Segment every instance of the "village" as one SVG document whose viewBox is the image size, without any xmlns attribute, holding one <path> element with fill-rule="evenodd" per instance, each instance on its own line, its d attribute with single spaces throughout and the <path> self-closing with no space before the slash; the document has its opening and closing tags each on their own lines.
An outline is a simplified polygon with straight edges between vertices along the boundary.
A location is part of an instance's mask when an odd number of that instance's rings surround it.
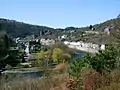
<svg viewBox="0 0 120 90">
<path fill-rule="evenodd" d="M 0 11 L 1 11 L 0 16 L 0 90 L 120 90 L 120 0 L 1 0 Z"/>
<path fill-rule="evenodd" d="M 70 48 L 72 48 L 82 51 L 86 52 L 95 53 L 99 51 L 100 50 L 105 50 L 105 43 L 98 44 L 93 42 L 78 41 L 74 41 L 68 40 L 67 34 L 66 36 L 65 34 L 61 36 L 57 36 L 59 37 L 55 39 L 47 38 L 48 39 L 44 38 L 40 37 L 42 38 L 36 37 L 36 39 L 34 35 L 29 36 L 29 38 L 23 38 L 21 39 L 20 37 L 16 38 L 14 38 L 14 40 L 17 44 L 17 47 L 11 47 L 14 48 L 20 49 L 19 48 L 20 45 L 24 45 L 25 47 L 24 51 L 25 53 L 25 58 L 27 59 L 29 56 L 31 51 L 32 51 L 36 48 L 36 44 L 39 44 L 39 47 L 40 45 L 39 50 L 40 48 L 41 47 L 49 46 L 55 44 L 55 43 L 60 42 L 66 45 Z M 101 32 L 96 31 L 92 31 L 92 30 L 90 31 L 86 31 L 82 34 L 84 35 L 95 34 L 97 35 Z M 107 26 L 107 28 L 105 28 L 103 33 L 107 35 L 110 35 L 110 30 Z M 30 43 L 33 42 L 32 44 Z M 72 37 L 74 37 L 73 35 Z"/>
<path fill-rule="evenodd" d="M 76 31 L 73 30 L 69 31 L 63 31 L 63 34 L 60 35 L 55 38 L 47 37 L 46 35 L 42 35 L 40 30 L 40 35 L 39 35 L 36 37 L 33 33 L 32 35 L 28 35 L 25 37 L 20 37 L 12 38 L 13 41 L 15 45 L 11 45 L 9 49 L 9 51 L 11 54 L 8 53 L 4 58 L 2 61 L 4 61 L 0 64 L 3 64 L 3 62 L 9 60 L 9 56 L 10 58 L 12 54 L 13 54 L 19 62 L 18 63 L 19 66 L 12 67 L 8 64 L 7 63 L 3 66 L 1 68 L 1 73 L 3 74 L 18 73 L 37 73 L 38 71 L 42 72 L 45 70 L 43 69 L 39 69 L 38 66 L 37 66 L 32 63 L 37 61 L 36 57 L 38 57 L 38 56 L 34 56 L 35 53 L 37 55 L 37 53 L 44 52 L 47 53 L 50 49 L 49 47 L 53 46 L 58 43 L 61 43 L 61 46 L 63 43 L 63 46 L 66 45 L 64 46 L 72 50 L 73 50 L 74 54 L 73 56 L 75 55 L 78 58 L 85 53 L 88 53 L 95 54 L 100 52 L 98 51 L 105 50 L 106 44 L 101 42 L 100 43 L 82 40 L 78 40 L 76 41 L 75 35 Z M 90 35 L 98 35 L 102 34 L 106 35 L 110 35 L 110 29 L 112 28 L 108 27 L 104 28 L 102 32 L 100 31 L 95 31 L 94 27 L 93 27 L 88 30 L 82 31 L 82 34 L 79 35 L 82 36 L 86 37 Z M 51 64 L 51 65 L 48 65 L 49 59 L 48 59 L 49 57 L 45 55 L 44 58 L 45 64 L 44 62 L 45 68 L 49 66 L 50 66 L 49 69 L 51 66 L 53 64 L 54 65 L 52 67 L 58 63 L 53 63 Z M 40 57 L 43 54 L 41 53 Z M 78 57 L 77 55 L 78 53 Z M 14 62 L 13 60 L 12 62 Z M 24 69 L 24 72 L 23 71 Z"/>
</svg>

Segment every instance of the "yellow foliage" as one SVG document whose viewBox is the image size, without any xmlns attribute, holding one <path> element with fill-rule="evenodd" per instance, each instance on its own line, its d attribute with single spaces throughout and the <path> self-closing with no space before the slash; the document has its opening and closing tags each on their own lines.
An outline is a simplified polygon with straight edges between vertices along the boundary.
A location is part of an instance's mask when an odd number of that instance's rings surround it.
<svg viewBox="0 0 120 90">
<path fill-rule="evenodd" d="M 60 49 L 59 48 L 55 48 L 53 51 L 52 59 L 55 61 L 58 61 L 62 59 L 62 56 L 64 52 Z"/>
<path fill-rule="evenodd" d="M 51 57 L 52 55 L 52 51 L 50 50 L 46 51 L 45 50 L 45 54 L 47 57 Z"/>
<path fill-rule="evenodd" d="M 48 60 L 53 60 L 54 62 L 58 61 L 56 62 L 64 62 L 69 60 L 71 56 L 69 54 L 65 53 L 64 52 L 63 50 L 59 48 L 55 48 L 55 49 L 52 50 L 54 51 L 50 50 L 45 51 L 41 51 L 37 53 L 36 52 L 35 58 L 38 60 L 44 60 L 46 57 L 50 59 Z"/>
<path fill-rule="evenodd" d="M 37 53 L 37 59 L 44 59 L 45 53 L 44 51 L 41 51 Z"/>
<path fill-rule="evenodd" d="M 37 53 L 37 59 L 44 59 L 46 57 L 51 58 L 52 56 L 52 51 L 50 50 L 46 51 L 41 51 Z"/>
</svg>

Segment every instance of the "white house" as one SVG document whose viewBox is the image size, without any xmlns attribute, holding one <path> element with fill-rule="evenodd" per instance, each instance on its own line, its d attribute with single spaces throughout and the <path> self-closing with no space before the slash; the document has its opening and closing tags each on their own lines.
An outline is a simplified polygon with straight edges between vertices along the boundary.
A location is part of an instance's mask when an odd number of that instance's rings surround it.
<svg viewBox="0 0 120 90">
<path fill-rule="evenodd" d="M 70 42 L 66 41 L 64 41 L 65 46 L 66 45 L 70 44 Z"/>
<path fill-rule="evenodd" d="M 100 48 L 101 50 L 105 50 L 105 45 L 103 43 Z"/>
<path fill-rule="evenodd" d="M 67 38 L 67 35 L 62 35 L 61 38 L 63 39 Z"/>
<path fill-rule="evenodd" d="M 64 44 L 68 46 L 70 48 L 72 48 L 84 51 L 89 52 L 94 52 L 92 53 L 99 52 L 97 51 L 101 49 L 102 50 L 106 49 L 105 48 L 104 44 L 103 46 L 102 44 L 100 48 L 99 45 L 91 43 L 86 43 L 82 41 L 76 42 L 74 42 L 64 41 Z"/>
<path fill-rule="evenodd" d="M 42 45 L 50 45 L 55 44 L 55 40 L 51 39 L 46 39 L 48 40 L 42 39 L 40 41 Z"/>
</svg>

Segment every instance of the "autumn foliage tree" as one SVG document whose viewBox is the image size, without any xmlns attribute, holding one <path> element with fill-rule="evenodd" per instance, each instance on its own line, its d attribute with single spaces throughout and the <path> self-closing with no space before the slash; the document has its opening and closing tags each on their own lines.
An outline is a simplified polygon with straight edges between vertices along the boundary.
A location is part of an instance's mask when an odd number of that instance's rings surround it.
<svg viewBox="0 0 120 90">
<path fill-rule="evenodd" d="M 33 55 L 36 60 L 37 64 L 40 65 L 42 64 L 40 63 L 47 61 L 45 62 L 50 64 L 53 63 L 58 63 L 56 64 L 63 63 L 69 61 L 69 60 L 71 57 L 71 55 L 63 51 L 63 50 L 59 48 L 55 48 L 52 50 L 53 49 L 49 49 L 45 51 L 42 50 L 42 51 L 35 53 L 33 54 L 35 55 Z"/>
<path fill-rule="evenodd" d="M 59 63 L 62 59 L 63 51 L 61 49 L 57 48 L 56 47 L 53 51 L 52 57 L 53 61 L 58 61 Z"/>
</svg>

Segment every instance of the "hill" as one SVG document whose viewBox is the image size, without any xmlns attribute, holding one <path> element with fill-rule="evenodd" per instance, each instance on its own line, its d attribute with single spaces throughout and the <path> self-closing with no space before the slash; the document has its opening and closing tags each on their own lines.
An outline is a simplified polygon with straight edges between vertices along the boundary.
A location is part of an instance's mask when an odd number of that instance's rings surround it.
<svg viewBox="0 0 120 90">
<path fill-rule="evenodd" d="M 116 19 L 112 19 L 102 23 L 94 25 L 93 27 L 94 27 L 96 31 L 103 32 L 107 29 L 110 31 L 110 35 L 102 34 L 97 35 L 93 35 L 89 37 L 89 40 L 93 40 L 95 42 L 103 42 L 101 43 L 111 42 L 112 39 L 113 41 L 113 34 L 115 36 L 118 34 L 115 32 L 119 31 L 120 33 L 120 18 L 114 18 Z M 120 35 L 120 34 L 119 33 L 119 35 Z M 91 38 L 92 37 L 94 38 Z M 96 39 L 96 40 L 95 41 L 95 39 Z"/>
<path fill-rule="evenodd" d="M 21 36 L 30 35 L 34 33 L 36 35 L 37 35 L 41 32 L 38 31 L 45 31 L 41 33 L 45 34 L 43 33 L 48 31 L 46 30 L 53 31 L 54 29 L 49 27 L 43 26 L 34 25 L 28 24 L 21 22 L 20 22 L 13 20 L 5 19 L 1 18 L 0 21 L 0 31 L 3 30 L 4 30 L 11 36 Z"/>
<path fill-rule="evenodd" d="M 81 40 L 86 42 L 90 42 L 94 43 L 99 44 L 103 43 L 104 44 L 112 40 L 113 38 L 113 33 L 115 37 L 117 34 L 116 32 L 120 30 L 120 18 L 114 18 L 116 19 L 111 19 L 99 24 L 91 25 L 87 27 L 79 28 L 74 34 L 75 38 L 73 40 L 77 41 Z M 86 35 L 85 31 L 89 31 L 98 32 L 101 34 L 89 33 L 90 34 L 87 33 Z M 104 33 L 106 31 L 104 30 L 109 30 L 110 31 L 110 35 L 108 35 Z M 90 29 L 90 26 L 92 26 L 92 29 Z M 84 35 L 81 35 L 81 31 L 83 34 Z"/>
<path fill-rule="evenodd" d="M 41 26 L 28 24 L 26 23 L 20 22 L 13 20 L 6 19 L 0 18 L 0 31 L 5 30 L 7 33 L 8 34 L 13 37 L 21 36 L 23 37 L 27 35 L 30 35 L 35 34 L 36 36 L 41 35 L 42 35 L 43 38 L 44 36 L 47 37 L 47 36 L 52 38 L 56 38 L 58 36 L 63 34 L 67 34 L 70 35 L 70 31 L 74 30 L 73 34 L 72 35 L 76 36 L 78 39 L 80 36 L 81 32 L 87 30 L 92 30 L 88 27 L 90 26 L 80 28 L 72 27 L 67 27 L 64 29 L 58 29 L 52 28 L 45 26 Z M 111 28 L 112 26 L 112 30 L 116 30 L 120 25 L 120 18 L 114 18 L 116 19 L 112 19 L 99 24 L 92 25 L 92 26 L 96 32 L 97 31 L 103 32 L 105 28 L 109 27 Z M 101 36 L 97 36 L 98 39 L 99 38 Z M 83 36 L 82 38 L 84 38 Z M 93 38 L 93 35 L 92 36 Z M 89 38 L 88 39 L 89 41 Z"/>
<path fill-rule="evenodd" d="M 17 22 L 19 21 L 12 20 L 1 18 L 0 19 L 0 31 L 4 30 L 4 31 L 8 32 L 6 33 L 13 37 L 22 36 L 23 37 L 27 35 L 32 35 L 33 34 L 38 35 L 42 34 L 43 36 L 47 36 L 52 35 L 49 37 L 53 37 L 58 36 L 55 34 L 59 33 L 60 34 L 59 32 L 66 30 L 66 31 L 69 30 L 73 30 L 78 28 L 72 27 L 68 27 L 64 29 L 56 29 L 45 26 L 33 25 L 22 22 Z M 57 30 L 57 33 L 56 32 Z"/>
</svg>

